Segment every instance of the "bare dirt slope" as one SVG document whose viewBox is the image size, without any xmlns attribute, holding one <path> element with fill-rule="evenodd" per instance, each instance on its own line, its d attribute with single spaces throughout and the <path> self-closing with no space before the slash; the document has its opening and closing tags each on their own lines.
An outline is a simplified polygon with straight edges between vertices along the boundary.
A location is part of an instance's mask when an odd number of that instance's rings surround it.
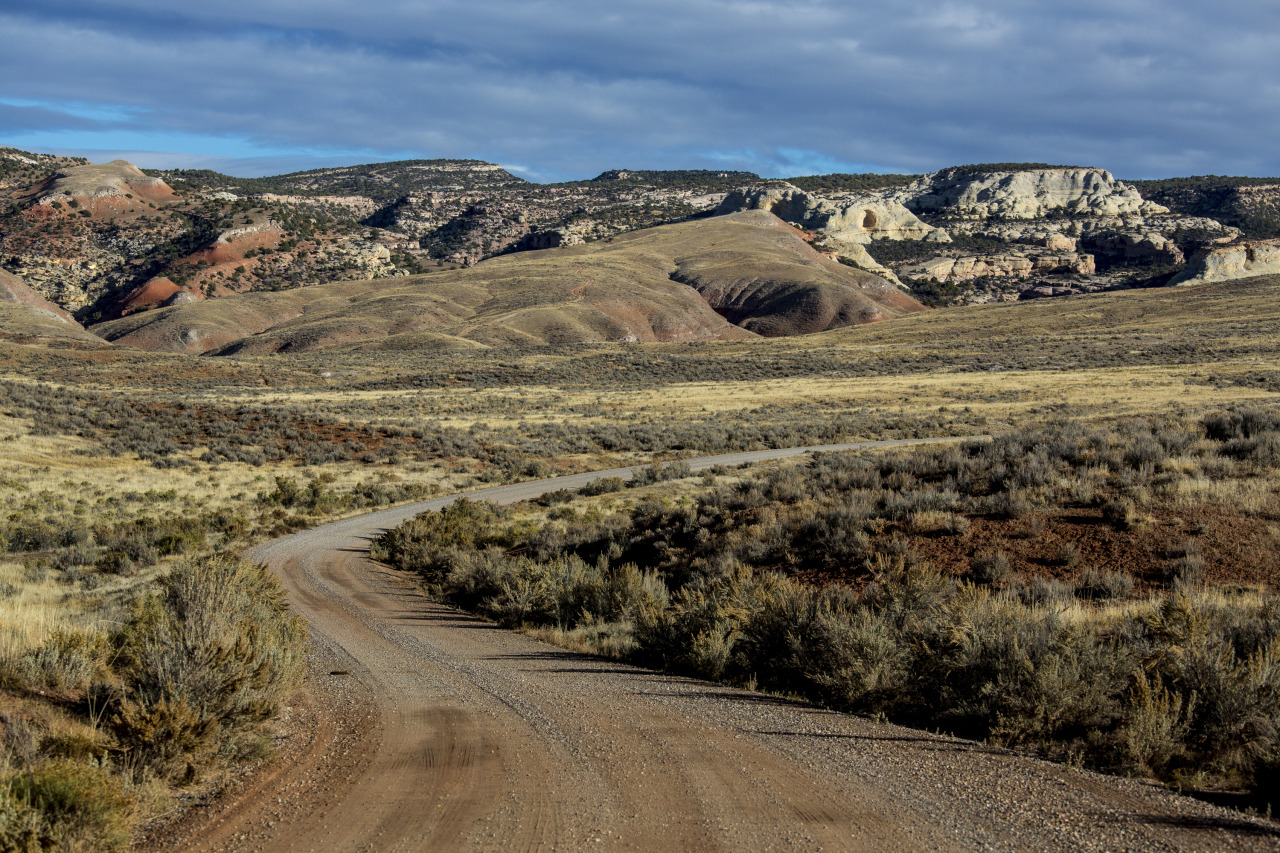
<svg viewBox="0 0 1280 853">
<path fill-rule="evenodd" d="M 793 229 L 768 213 L 753 211 L 634 232 L 603 243 L 497 257 L 469 269 L 373 281 L 333 283 L 275 293 L 258 292 L 136 315 L 94 326 L 96 334 L 139 349 L 174 352 L 296 352 L 340 346 L 385 346 L 401 335 L 405 348 L 416 348 L 425 334 L 456 346 L 494 346 L 603 341 L 697 341 L 821 331 L 925 310 L 920 304 L 880 278 L 842 265 L 816 251 Z"/>
<path fill-rule="evenodd" d="M 1277 827 L 1146 786 L 1039 762 L 969 743 L 872 722 L 723 686 L 668 676 L 565 652 L 425 600 L 410 579 L 366 559 L 370 536 L 422 510 L 447 504 L 446 498 L 342 521 L 267 543 L 248 555 L 269 562 L 285 579 L 296 607 L 310 620 L 314 643 L 311 724 L 286 762 L 249 783 L 241 793 L 189 818 L 158 847 L 215 850 L 876 850 L 1268 850 L 1280 847 Z M 625 470 L 489 489 L 474 496 L 508 503 Z M 693 467 L 786 456 L 796 449 L 697 460 Z"/>
<path fill-rule="evenodd" d="M 107 347 L 107 342 L 84 330 L 76 323 L 63 319 L 53 312 L 33 305 L 6 301 L 0 292 L 0 340 L 19 344 L 50 347 L 76 346 L 87 347 Z"/>
</svg>

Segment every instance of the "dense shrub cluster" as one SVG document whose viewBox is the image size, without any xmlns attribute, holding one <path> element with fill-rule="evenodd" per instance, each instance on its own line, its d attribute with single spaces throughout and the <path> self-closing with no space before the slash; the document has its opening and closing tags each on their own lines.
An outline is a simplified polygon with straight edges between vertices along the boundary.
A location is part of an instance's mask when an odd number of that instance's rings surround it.
<svg viewBox="0 0 1280 853">
<path fill-rule="evenodd" d="M 346 424 L 303 407 L 194 406 L 179 402 L 149 402 L 126 397 L 15 382 L 0 382 L 0 410 L 35 421 L 34 434 L 76 436 L 100 441 L 107 455 L 135 455 L 161 468 L 185 463 L 174 454 L 195 448 L 206 447 L 203 462 L 233 461 L 254 465 L 293 460 L 307 465 L 352 459 L 386 463 L 405 455 L 420 456 L 424 451 L 415 445 L 426 437 L 397 427 L 371 427 L 361 424 Z M 449 442 L 449 436 L 439 436 L 433 448 L 437 453 L 472 449 Z"/>
<path fill-rule="evenodd" d="M 572 553 L 590 564 L 602 556 L 662 570 L 681 579 L 718 576 L 730 562 L 787 572 L 864 566 L 877 550 L 913 558 L 906 541 L 913 536 L 946 536 L 964 532 L 973 517 L 1024 519 L 1031 524 L 1039 513 L 1065 506 L 1091 508 L 1118 530 L 1136 529 L 1145 522 L 1138 503 L 1175 488 L 1193 460 L 1218 477 L 1279 465 L 1280 422 L 1273 411 L 1246 411 L 1212 414 L 1201 424 L 1169 419 L 1135 419 L 1109 431 L 1069 423 L 941 448 L 923 449 L 896 456 L 823 455 L 806 469 L 782 468 L 740 483 L 703 492 L 693 503 L 674 505 L 651 501 L 634 506 L 626 516 L 595 524 L 548 528 L 532 546 L 544 554 Z M 1132 579 L 1085 571 L 1078 593 L 1085 598 L 1122 598 L 1132 586 Z M 997 554 L 975 561 L 975 579 L 990 583 L 1003 581 L 1009 572 Z M 1076 563 L 1069 550 L 1053 559 Z M 585 494 L 600 493 L 606 483 L 585 488 Z M 661 475 L 641 471 L 640 483 Z"/>
</svg>

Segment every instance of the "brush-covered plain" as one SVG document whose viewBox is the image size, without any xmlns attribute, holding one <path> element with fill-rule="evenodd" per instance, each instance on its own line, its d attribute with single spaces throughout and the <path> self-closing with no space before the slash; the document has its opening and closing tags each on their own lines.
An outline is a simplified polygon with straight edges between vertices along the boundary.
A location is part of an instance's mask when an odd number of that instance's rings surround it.
<svg viewBox="0 0 1280 853">
<path fill-rule="evenodd" d="M 461 351 L 430 346 L 214 357 L 149 354 L 70 341 L 0 342 L 0 493 L 6 505 L 0 562 L 1 849 L 120 847 L 178 794 L 220 786 L 235 763 L 268 758 L 278 711 L 300 674 L 304 629 L 289 618 L 270 576 L 229 556 L 245 545 L 346 513 L 504 482 L 718 452 L 884 438 L 997 436 L 993 442 L 711 474 L 502 512 L 471 504 L 457 531 L 431 532 L 425 571 L 437 590 L 511 624 L 534 626 L 563 642 L 949 730 L 1174 783 L 1242 790 L 1259 785 L 1275 762 L 1274 593 L 1278 533 L 1276 407 L 1280 397 L 1280 279 L 1255 279 L 1229 284 L 953 309 L 798 338 L 671 344 L 582 344 Z M 206 645 L 189 643 L 184 624 L 205 624 Z M 237 645 L 248 634 L 266 639 L 254 651 Z M 234 667 L 271 674 L 268 686 Z"/>
</svg>

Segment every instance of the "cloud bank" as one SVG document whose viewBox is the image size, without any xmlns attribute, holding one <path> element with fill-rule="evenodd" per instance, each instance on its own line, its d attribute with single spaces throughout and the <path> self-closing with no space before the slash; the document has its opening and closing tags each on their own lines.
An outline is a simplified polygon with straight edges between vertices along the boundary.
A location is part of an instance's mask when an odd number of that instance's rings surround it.
<svg viewBox="0 0 1280 853">
<path fill-rule="evenodd" d="M 1066 5 L 1030 0 L 872 4 L 842 0 L 617 0 L 609 4 L 571 0 L 388 0 L 384 2 L 245 0 L 184 4 L 145 0 L 15 0 L 0 8 L 0 143 L 32 149 L 131 152 L 146 165 L 211 165 L 243 175 L 334 163 L 415 157 L 471 157 L 524 165 L 525 175 L 544 180 L 590 177 L 608 168 L 734 168 L 774 175 L 860 170 L 920 172 L 960 163 L 1027 160 L 1104 166 L 1127 178 L 1180 174 L 1280 174 L 1280 158 L 1272 142 L 1280 132 L 1280 5 L 1226 0 L 1210 6 L 1188 0 L 1082 0 Z"/>
</svg>

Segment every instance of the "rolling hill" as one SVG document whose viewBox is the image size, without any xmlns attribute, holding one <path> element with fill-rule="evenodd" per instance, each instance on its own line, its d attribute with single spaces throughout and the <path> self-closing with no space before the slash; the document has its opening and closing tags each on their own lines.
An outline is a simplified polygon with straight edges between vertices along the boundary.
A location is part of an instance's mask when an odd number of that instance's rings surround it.
<svg viewBox="0 0 1280 853">
<path fill-rule="evenodd" d="M 813 249 L 798 231 L 766 212 L 752 211 L 635 232 L 584 246 L 503 256 L 469 269 L 382 280 L 334 283 L 275 293 L 254 293 L 146 312 L 95 326 L 93 331 L 110 341 L 148 351 L 205 353 L 309 351 L 339 346 L 466 347 L 602 341 L 693 341 L 801 334 L 887 319 L 925 309 L 884 279 L 843 265 Z"/>
</svg>

